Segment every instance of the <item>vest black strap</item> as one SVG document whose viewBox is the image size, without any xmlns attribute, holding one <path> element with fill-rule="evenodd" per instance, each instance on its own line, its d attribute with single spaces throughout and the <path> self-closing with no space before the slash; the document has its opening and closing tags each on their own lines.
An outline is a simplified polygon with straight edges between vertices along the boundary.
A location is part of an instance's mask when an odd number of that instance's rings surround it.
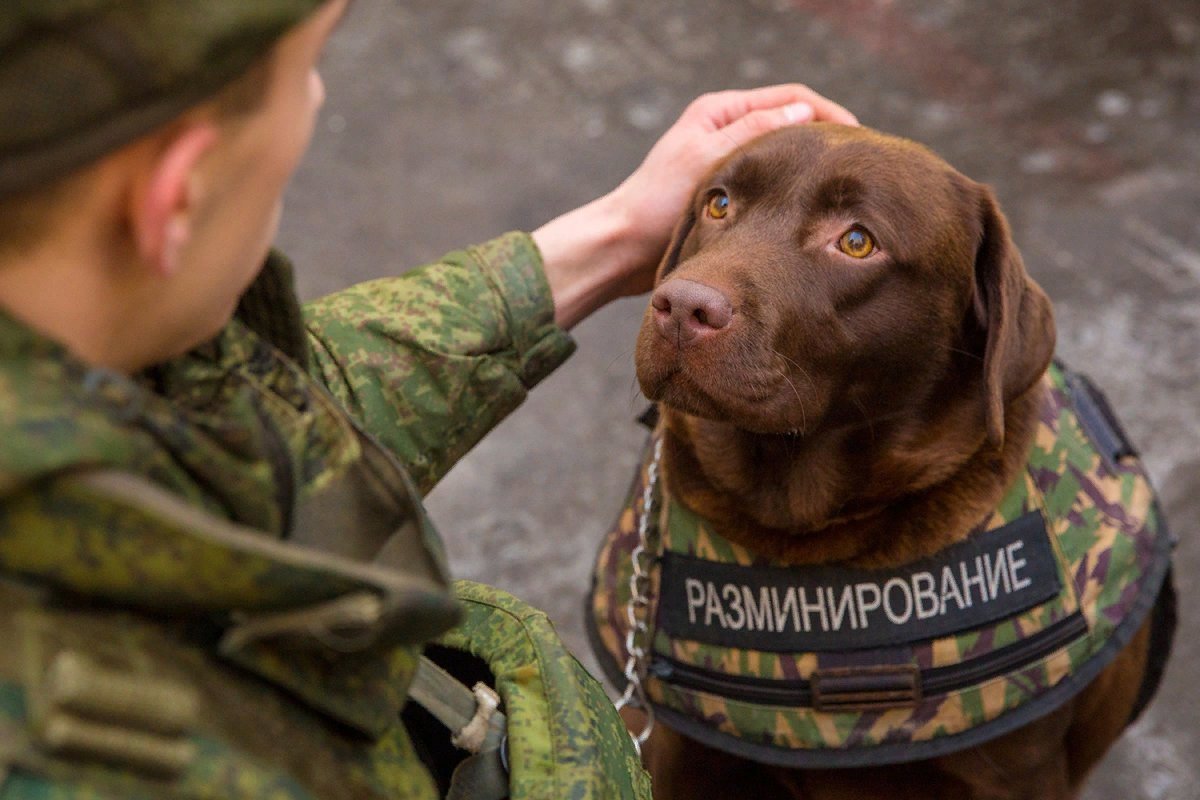
<svg viewBox="0 0 1200 800">
<path fill-rule="evenodd" d="M 487 721 L 487 731 L 480 748 L 465 759 L 455 768 L 450 781 L 448 800 L 501 800 L 509 795 L 508 771 L 505 762 L 507 721 L 503 713 L 496 709 Z M 451 674 L 427 657 L 421 656 L 415 678 L 409 689 L 409 696 L 439 721 L 452 733 L 459 734 L 473 724 L 479 712 L 479 704 L 474 692 Z"/>
<path fill-rule="evenodd" d="M 505 766 L 501 748 L 496 748 L 467 757 L 455 770 L 452 776 L 447 800 L 502 800 L 509 796 L 508 772 Z"/>
</svg>

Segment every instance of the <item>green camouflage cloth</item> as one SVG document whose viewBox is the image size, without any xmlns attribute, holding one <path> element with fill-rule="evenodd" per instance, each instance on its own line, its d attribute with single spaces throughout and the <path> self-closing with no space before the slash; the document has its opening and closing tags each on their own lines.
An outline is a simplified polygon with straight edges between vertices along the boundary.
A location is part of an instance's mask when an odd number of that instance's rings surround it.
<svg viewBox="0 0 1200 800">
<path fill-rule="evenodd" d="M 386 446 L 399 455 L 422 493 L 428 492 L 459 458 L 525 399 L 527 392 L 573 352 L 573 342 L 554 322 L 554 312 L 536 244 L 525 234 L 508 234 L 483 246 L 447 254 L 439 265 L 406 273 L 403 279 L 384 279 L 355 286 L 305 306 L 313 353 L 314 371 L 333 395 Z"/>
<path fill-rule="evenodd" d="M 0 197 L 53 180 L 173 118 L 187 108 L 213 94 L 246 69 L 283 34 L 319 6 L 322 0 L 206 0 L 202 4 L 149 0 L 6 0 L 0 7 L 0 119 Z"/>
<path fill-rule="evenodd" d="M 155 616 L 88 602 L 67 602 L 44 589 L 0 579 L 0 635 L 7 644 L 0 656 L 0 763 L 7 778 L 0 786 L 0 798 L 16 800 L 161 800 L 168 798 L 283 800 L 345 800 L 438 797 L 397 718 L 417 661 L 415 646 L 382 643 L 346 655 L 281 639 L 220 647 L 227 662 L 203 642 L 229 623 L 216 609 L 181 605 L 179 593 L 202 589 L 205 579 L 186 581 L 186 573 L 164 575 L 152 566 L 185 557 L 148 551 L 136 563 L 119 565 L 140 573 L 174 605 L 170 616 Z M 353 568 L 332 558 L 313 571 L 311 554 L 278 551 L 253 554 L 218 545 L 192 566 L 237 578 L 223 594 L 233 609 L 252 608 L 284 587 L 290 574 L 315 584 L 320 572 L 339 590 L 349 583 L 375 584 L 364 567 Z M 65 658 L 87 659 L 97 687 L 113 697 L 112 684 L 138 695 L 152 684 L 168 684 L 167 699 L 190 698 L 194 710 L 175 730 L 150 714 L 137 718 L 118 707 L 74 708 L 69 697 L 51 712 L 54 668 Z M 97 527 L 93 541 L 73 538 L 82 552 L 111 561 L 107 571 L 115 571 L 123 554 L 105 552 L 95 539 L 108 530 Z M 23 501 L 26 506 L 87 502 L 75 491 Z M 270 670 L 282 661 L 287 664 L 286 682 Z M 158 578 L 185 579 L 178 592 Z M 275 684 L 256 682 L 234 662 Z M 147 754 L 153 748 L 180 753 L 176 756 Z M 37 509 L 22 509 L 22 526 Z M 43 536 L 48 532 L 35 524 L 28 527 Z"/>
<path fill-rule="evenodd" d="M 477 655 L 490 665 L 507 708 L 512 798 L 650 798 L 650 784 L 622 722 L 602 688 L 562 644 L 545 614 L 498 590 L 469 582 L 459 582 L 455 590 L 467 607 L 465 623 L 444 636 L 440 643 Z"/>
<path fill-rule="evenodd" d="M 662 721 L 706 743 L 760 761 L 792 766 L 852 766 L 917 760 L 967 747 L 1032 720 L 1081 690 L 1133 635 L 1154 603 L 1168 567 L 1171 542 L 1143 467 L 1135 456 L 1106 460 L 1082 426 L 1063 370 L 1056 365 L 1047 372 L 1040 424 L 1024 471 L 991 516 L 967 536 L 981 542 L 1002 527 L 1035 511 L 1045 519 L 1061 590 L 1048 600 L 1014 616 L 969 631 L 882 649 L 833 652 L 775 652 L 714 645 L 667 636 L 657 602 L 661 569 L 652 570 L 648 617 L 653 635 L 646 691 Z M 651 457 L 649 448 L 616 526 L 603 545 L 595 567 L 590 624 L 594 647 L 611 680 L 622 688 L 632 548 L 636 545 L 640 501 Z M 940 672 L 994 662 L 997 654 L 1022 651 L 1026 657 L 981 681 L 969 681 L 949 691 L 925 690 L 914 702 L 869 710 L 818 709 L 809 689 L 820 670 L 886 666 L 916 670 L 932 686 Z M 707 561 L 755 567 L 772 564 L 733 544 L 673 499 L 659 496 L 654 537 L 663 550 Z M 801 705 L 749 700 L 745 686 L 811 697 Z M 686 674 L 700 675 L 708 681 L 687 680 Z M 732 676 L 721 691 L 711 687 Z"/>
<path fill-rule="evenodd" d="M 213 342 L 133 379 L 82 364 L 56 344 L 0 314 L 0 639 L 10 644 L 0 656 L 0 799 L 79 798 L 433 798 L 438 794 L 399 719 L 420 648 L 466 613 L 482 632 L 490 627 L 475 599 L 460 604 L 448 586 L 439 539 L 425 517 L 419 497 L 571 351 L 571 340 L 555 323 L 538 251 L 529 236 L 514 233 L 398 278 L 375 281 L 317 301 L 303 310 L 309 335 L 296 362 L 251 330 L 291 329 L 232 322 Z M 517 719 L 510 748 L 518 765 L 530 764 L 529 787 L 516 775 L 512 798 L 644 796 L 624 728 L 594 682 L 578 669 L 543 619 L 527 608 L 517 615 L 525 630 L 519 666 L 494 642 L 479 644 L 498 659 L 501 692 Z M 525 737 L 539 685 L 565 693 L 547 698 L 551 752 L 540 751 L 545 733 Z M 186 701 L 145 706 L 136 699 L 155 685 L 158 694 Z M 82 677 L 63 683 L 63 663 L 82 663 Z M 564 791 L 540 794 L 551 783 Z"/>
</svg>

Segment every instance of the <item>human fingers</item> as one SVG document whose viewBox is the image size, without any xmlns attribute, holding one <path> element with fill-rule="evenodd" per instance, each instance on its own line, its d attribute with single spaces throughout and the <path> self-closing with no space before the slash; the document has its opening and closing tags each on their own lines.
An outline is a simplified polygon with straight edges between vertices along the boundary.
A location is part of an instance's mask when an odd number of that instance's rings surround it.
<svg viewBox="0 0 1200 800">
<path fill-rule="evenodd" d="M 792 83 L 768 86 L 750 90 L 734 90 L 715 92 L 703 95 L 695 100 L 684 113 L 684 117 L 697 121 L 712 130 L 723 128 L 754 112 L 780 108 L 800 104 L 809 106 L 814 110 L 811 119 L 835 122 L 850 125 L 859 125 L 857 118 L 847 109 L 804 85 Z"/>
<path fill-rule="evenodd" d="M 748 113 L 734 122 L 708 134 L 712 156 L 717 159 L 722 158 L 734 150 L 761 136 L 787 126 L 813 121 L 816 112 L 813 107 L 805 103 L 796 103 L 790 105 Z"/>
</svg>

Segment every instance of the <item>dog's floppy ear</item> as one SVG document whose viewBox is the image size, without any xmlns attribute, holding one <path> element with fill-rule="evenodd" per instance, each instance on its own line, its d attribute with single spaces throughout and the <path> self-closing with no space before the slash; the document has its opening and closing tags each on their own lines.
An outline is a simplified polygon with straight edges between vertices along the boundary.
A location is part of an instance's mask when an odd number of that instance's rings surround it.
<svg viewBox="0 0 1200 800">
<path fill-rule="evenodd" d="M 1006 403 L 1028 390 L 1039 380 L 1053 357 L 1056 336 L 1052 307 L 1045 293 L 1027 274 L 1020 255 L 1011 239 L 1008 224 L 989 187 L 980 187 L 978 207 L 982 225 L 982 237 L 976 254 L 974 308 L 977 321 L 986 333 L 984 352 L 983 377 L 986 428 L 989 442 L 998 448 L 1003 444 L 1005 427 L 1004 410 Z"/>
<path fill-rule="evenodd" d="M 681 218 L 674 230 L 670 243 L 658 268 L 655 281 L 656 285 L 662 282 L 669 273 L 673 271 L 684 256 L 684 248 L 696 221 L 696 215 L 694 209 L 688 209 Z"/>
</svg>

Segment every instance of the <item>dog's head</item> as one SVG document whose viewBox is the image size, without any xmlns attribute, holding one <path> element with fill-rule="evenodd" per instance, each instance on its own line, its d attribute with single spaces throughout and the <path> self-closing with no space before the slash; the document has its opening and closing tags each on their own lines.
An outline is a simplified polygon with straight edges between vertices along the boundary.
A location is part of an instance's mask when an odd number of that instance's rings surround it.
<svg viewBox="0 0 1200 800">
<path fill-rule="evenodd" d="M 777 131 L 735 152 L 700 185 L 660 267 L 656 287 L 639 336 L 636 359 L 638 379 L 647 397 L 681 413 L 730 424 L 755 433 L 805 438 L 836 430 L 870 427 L 944 403 L 969 404 L 975 430 L 997 447 L 1003 442 L 1005 405 L 1037 382 L 1053 356 L 1053 316 L 1046 296 L 1027 274 L 990 189 L 966 178 L 921 145 L 868 130 L 816 123 Z"/>
</svg>

